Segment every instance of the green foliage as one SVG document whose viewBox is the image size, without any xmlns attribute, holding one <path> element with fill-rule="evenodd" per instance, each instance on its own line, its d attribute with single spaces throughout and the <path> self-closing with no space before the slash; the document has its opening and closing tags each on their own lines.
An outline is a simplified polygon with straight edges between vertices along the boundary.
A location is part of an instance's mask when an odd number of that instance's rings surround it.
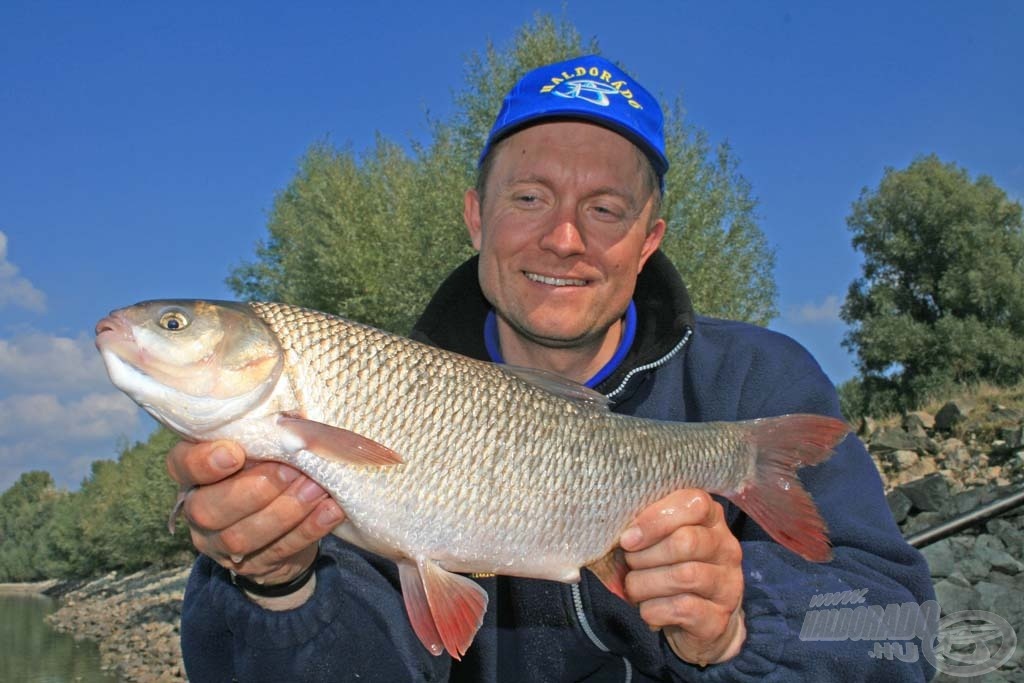
<svg viewBox="0 0 1024 683">
<path fill-rule="evenodd" d="M 0 498 L 0 582 L 13 581 L 30 581 L 45 578 L 44 568 L 47 548 L 39 531 L 46 525 L 53 514 L 54 507 L 60 496 L 49 473 L 40 471 L 25 472 Z"/>
<path fill-rule="evenodd" d="M 470 254 L 468 242 L 459 229 L 461 205 L 442 191 L 462 182 L 453 179 L 455 170 L 436 146 L 416 161 L 395 145 L 379 138 L 375 150 L 359 161 L 351 151 L 333 150 L 321 143 L 313 146 L 303 160 L 298 174 L 286 190 L 277 196 L 269 224 L 270 242 L 257 248 L 259 260 L 236 269 L 228 281 L 234 290 L 247 298 L 285 301 L 345 315 L 389 330 L 407 331 L 441 276 Z"/>
<path fill-rule="evenodd" d="M 662 248 L 680 271 L 698 311 L 703 314 L 752 322 L 764 325 L 777 315 L 775 305 L 777 290 L 773 277 L 774 253 L 756 222 L 756 201 L 751 195 L 750 186 L 737 170 L 737 162 L 727 144 L 721 144 L 713 152 L 705 134 L 686 126 L 681 104 L 677 103 L 666 119 L 666 147 L 672 164 L 666 178 L 666 195 L 662 211 L 669 227 Z"/>
<path fill-rule="evenodd" d="M 0 581 L 27 581 L 45 578 L 82 577 L 113 569 L 131 571 L 150 565 L 162 566 L 179 562 L 192 555 L 187 530 L 181 528 L 172 536 L 166 529 L 167 516 L 176 498 L 176 486 L 164 470 L 164 456 L 177 438 L 163 428 L 155 432 L 146 443 L 123 449 L 118 461 L 94 461 L 91 473 L 78 492 L 56 491 L 50 474 L 43 472 L 28 472 L 0 497 Z"/>
<path fill-rule="evenodd" d="M 931 156 L 920 158 L 903 171 L 888 169 L 876 191 L 863 190 L 848 219 L 854 246 L 864 254 L 863 275 L 851 284 L 841 315 L 851 326 L 843 345 L 856 354 L 863 386 L 859 390 L 862 412 L 877 414 L 896 408 L 910 408 L 957 385 L 968 385 L 984 381 L 1006 386 L 1024 379 L 1024 227 L 1021 204 L 1014 202 L 985 175 L 972 181 L 965 170 Z"/>
<path fill-rule="evenodd" d="M 519 29 L 510 48 L 503 51 L 492 45 L 467 59 L 464 87 L 454 95 L 456 111 L 448 121 L 430 120 L 432 139 L 428 145 L 411 144 L 412 154 L 382 139 L 364 156 L 318 143 L 308 151 L 290 185 L 277 196 L 268 226 L 269 240 L 257 247 L 256 261 L 236 267 L 227 282 L 243 298 L 281 300 L 341 314 L 401 333 L 407 332 L 439 282 L 472 252 L 462 221 L 462 196 L 474 184 L 476 161 L 505 93 L 524 72 L 543 64 L 600 51 L 595 40 L 585 45 L 573 25 L 539 14 L 532 23 Z M 712 150 L 705 135 L 686 126 L 679 104 L 666 117 L 667 149 L 672 166 L 667 178 L 665 216 L 671 226 L 663 249 L 683 272 L 698 310 L 708 314 L 766 323 L 775 315 L 776 288 L 771 274 L 774 257 L 756 223 L 750 188 L 737 171 L 737 162 L 726 144 Z"/>
</svg>

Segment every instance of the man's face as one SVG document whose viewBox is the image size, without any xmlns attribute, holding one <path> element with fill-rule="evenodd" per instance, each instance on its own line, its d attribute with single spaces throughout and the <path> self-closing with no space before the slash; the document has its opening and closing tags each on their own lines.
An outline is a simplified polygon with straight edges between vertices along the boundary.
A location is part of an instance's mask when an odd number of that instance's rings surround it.
<svg viewBox="0 0 1024 683">
<path fill-rule="evenodd" d="M 475 248 L 480 252 L 480 283 L 502 322 L 525 341 L 555 349 L 601 344 L 623 316 L 644 263 L 659 245 L 665 229 L 664 220 L 652 221 L 652 189 L 645 186 L 641 152 L 625 138 L 602 127 L 582 122 L 555 122 L 531 126 L 505 139 L 497 150 L 482 200 L 474 190 L 467 191 L 464 215 Z"/>
</svg>

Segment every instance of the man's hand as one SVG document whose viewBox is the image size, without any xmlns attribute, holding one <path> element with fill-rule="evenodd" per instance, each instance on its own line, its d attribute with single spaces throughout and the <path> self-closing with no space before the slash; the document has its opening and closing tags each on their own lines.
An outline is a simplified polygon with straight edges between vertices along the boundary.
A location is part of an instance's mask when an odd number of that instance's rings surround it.
<svg viewBox="0 0 1024 683">
<path fill-rule="evenodd" d="M 625 581 L 626 595 L 639 606 L 641 617 L 653 628 L 661 628 L 673 651 L 684 661 L 700 665 L 723 662 L 738 654 L 746 636 L 742 604 L 744 582 L 741 564 L 742 551 L 739 543 L 726 524 L 722 507 L 703 490 L 685 489 L 674 493 L 643 510 L 630 528 L 624 532 L 620 540 L 629 569 Z"/>
<path fill-rule="evenodd" d="M 342 510 L 319 485 L 292 467 L 274 462 L 247 463 L 244 451 L 238 444 L 226 441 L 204 443 L 180 442 L 167 453 L 167 467 L 171 476 L 184 489 L 195 486 L 187 495 L 183 510 L 190 527 L 192 540 L 196 548 L 222 565 L 259 583 L 274 584 L 287 582 L 299 574 L 315 560 L 318 541 L 345 518 Z"/>
</svg>

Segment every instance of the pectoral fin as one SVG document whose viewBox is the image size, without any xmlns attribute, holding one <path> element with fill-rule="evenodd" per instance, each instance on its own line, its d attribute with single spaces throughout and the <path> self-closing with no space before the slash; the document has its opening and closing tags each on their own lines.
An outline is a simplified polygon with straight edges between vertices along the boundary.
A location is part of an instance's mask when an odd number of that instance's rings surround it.
<svg viewBox="0 0 1024 683">
<path fill-rule="evenodd" d="M 278 425 L 301 441 L 299 447 L 312 452 L 325 459 L 342 462 L 346 464 L 383 466 L 401 464 L 403 459 L 395 452 L 386 446 L 352 431 L 303 418 L 282 415 L 277 418 Z"/>
<path fill-rule="evenodd" d="M 398 563 L 403 596 L 410 621 L 416 634 L 427 649 L 436 656 L 445 650 L 457 661 L 467 651 L 481 625 L 488 602 L 487 593 L 471 579 L 444 570 L 429 559 L 419 557 L 415 562 L 406 560 Z"/>
</svg>

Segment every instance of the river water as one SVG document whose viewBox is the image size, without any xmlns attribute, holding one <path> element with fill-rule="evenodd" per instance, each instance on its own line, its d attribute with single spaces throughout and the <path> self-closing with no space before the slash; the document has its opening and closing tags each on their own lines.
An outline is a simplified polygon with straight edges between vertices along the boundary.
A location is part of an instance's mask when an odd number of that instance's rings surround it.
<svg viewBox="0 0 1024 683">
<path fill-rule="evenodd" d="M 117 677 L 101 671 L 98 647 L 90 641 L 76 641 L 69 635 L 56 632 L 44 621 L 44 617 L 58 608 L 57 601 L 44 596 L 0 593 L 0 681 L 14 683 L 117 683 Z"/>
</svg>

